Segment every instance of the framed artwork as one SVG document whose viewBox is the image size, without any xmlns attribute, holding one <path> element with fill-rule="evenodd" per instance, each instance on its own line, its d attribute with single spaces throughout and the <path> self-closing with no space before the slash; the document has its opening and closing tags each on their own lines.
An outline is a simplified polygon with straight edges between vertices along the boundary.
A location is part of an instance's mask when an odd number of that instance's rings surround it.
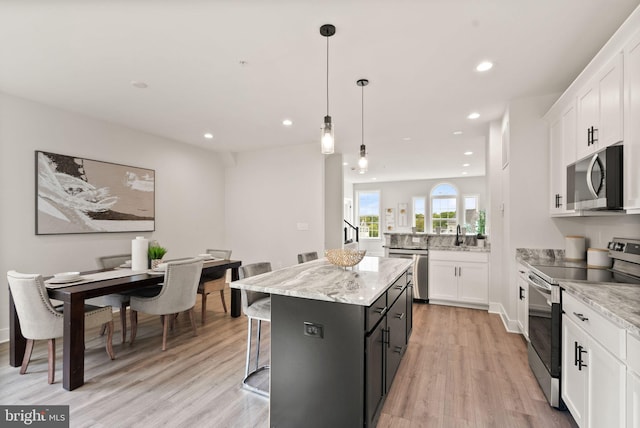
<svg viewBox="0 0 640 428">
<path fill-rule="evenodd" d="M 155 174 L 154 170 L 40 151 L 35 151 L 36 185 L 36 235 L 114 232 L 139 232 L 155 230 Z"/>
<path fill-rule="evenodd" d="M 395 220 L 394 209 L 392 208 L 386 208 L 385 213 L 385 220 L 386 230 L 389 231 L 393 231 L 395 227 Z"/>
<path fill-rule="evenodd" d="M 407 227 L 408 225 L 408 204 L 406 203 L 399 203 L 398 206 L 398 226 L 401 227 Z"/>
</svg>

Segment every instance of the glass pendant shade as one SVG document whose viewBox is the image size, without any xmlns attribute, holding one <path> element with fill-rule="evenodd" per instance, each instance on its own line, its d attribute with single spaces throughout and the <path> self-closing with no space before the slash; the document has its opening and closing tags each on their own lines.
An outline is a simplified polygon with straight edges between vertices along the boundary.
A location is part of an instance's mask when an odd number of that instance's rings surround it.
<svg viewBox="0 0 640 428">
<path fill-rule="evenodd" d="M 360 157 L 358 161 L 359 172 L 360 174 L 364 174 L 368 169 L 368 160 L 366 157 L 366 148 L 364 144 L 363 143 L 360 147 Z"/>
<path fill-rule="evenodd" d="M 323 123 L 321 138 L 321 154 L 330 154 L 334 153 L 334 127 L 331 121 L 331 116 L 325 116 L 324 125 Z"/>
</svg>

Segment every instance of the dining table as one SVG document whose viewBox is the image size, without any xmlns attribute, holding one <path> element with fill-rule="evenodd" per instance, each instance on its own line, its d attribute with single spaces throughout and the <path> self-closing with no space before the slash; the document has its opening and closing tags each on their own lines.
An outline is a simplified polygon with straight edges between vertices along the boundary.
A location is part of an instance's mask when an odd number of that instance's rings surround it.
<svg viewBox="0 0 640 428">
<path fill-rule="evenodd" d="M 74 390 L 84 384 L 84 364 L 85 348 L 84 307 L 86 299 L 112 294 L 120 293 L 144 287 L 161 283 L 165 276 L 152 271 L 124 271 L 117 273 L 110 269 L 81 272 L 85 280 L 66 284 L 46 284 L 49 297 L 63 302 L 64 325 L 63 348 L 63 388 L 67 390 Z M 12 296 L 9 289 L 10 341 L 10 365 L 14 367 L 20 366 L 25 353 L 26 345 L 26 339 L 22 335 L 19 321 Z M 231 269 L 231 278 L 233 282 L 239 279 L 239 268 L 243 262 L 236 260 L 203 260 L 202 280 L 206 280 L 207 276 L 222 270 Z M 241 312 L 241 297 L 240 290 L 231 288 L 231 317 L 239 317 Z"/>
</svg>

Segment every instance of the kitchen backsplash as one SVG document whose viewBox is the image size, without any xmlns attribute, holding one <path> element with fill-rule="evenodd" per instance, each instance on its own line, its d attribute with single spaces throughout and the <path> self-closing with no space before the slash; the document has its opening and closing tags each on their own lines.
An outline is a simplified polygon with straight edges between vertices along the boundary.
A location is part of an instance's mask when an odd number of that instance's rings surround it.
<svg viewBox="0 0 640 428">
<path fill-rule="evenodd" d="M 429 247 L 448 247 L 455 246 L 456 235 L 442 235 L 418 233 L 385 233 L 385 245 L 389 248 L 422 249 L 426 249 Z M 462 236 L 463 241 L 463 245 L 470 246 L 477 246 L 477 239 L 475 235 L 468 236 Z"/>
</svg>

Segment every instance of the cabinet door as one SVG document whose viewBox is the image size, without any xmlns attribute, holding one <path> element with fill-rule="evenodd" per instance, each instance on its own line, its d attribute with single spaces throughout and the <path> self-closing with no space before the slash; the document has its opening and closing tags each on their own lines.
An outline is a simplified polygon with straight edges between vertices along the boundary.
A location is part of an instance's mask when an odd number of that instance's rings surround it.
<svg viewBox="0 0 640 428">
<path fill-rule="evenodd" d="M 626 209 L 640 209 L 640 167 L 640 131 L 640 96 L 640 31 L 632 39 L 625 47 L 624 54 L 625 105 L 624 110 L 625 118 L 625 133 L 626 139 L 624 143 L 624 200 Z"/>
<path fill-rule="evenodd" d="M 457 285 L 457 263 L 441 261 L 434 261 L 430 260 L 429 267 L 429 292 L 428 290 L 429 299 L 435 299 L 456 300 L 458 296 Z"/>
<path fill-rule="evenodd" d="M 623 140 L 623 73 L 622 52 L 611 61 L 607 65 L 602 71 L 598 78 L 599 100 L 599 125 L 596 137 L 598 139 L 597 148 L 601 149 L 613 144 L 617 143 Z"/>
<path fill-rule="evenodd" d="M 590 339 L 587 351 L 588 367 L 588 399 L 587 404 L 588 414 L 587 418 L 588 426 L 593 428 L 602 427 L 624 427 L 625 419 L 626 396 L 625 392 L 626 374 L 626 366 L 604 348 L 594 339 Z"/>
<path fill-rule="evenodd" d="M 387 342 L 386 377 L 385 384 L 387 393 L 390 388 L 402 358 L 406 349 L 406 321 L 407 317 L 406 308 L 406 303 L 407 293 L 405 289 L 387 313 L 387 331 L 388 337 Z"/>
<path fill-rule="evenodd" d="M 592 144 L 591 131 L 592 127 L 598 129 L 599 102 L 598 97 L 598 90 L 597 85 L 592 84 L 584 89 L 578 97 L 578 117 L 577 141 L 576 151 L 577 159 L 581 159 L 594 152 L 596 147 Z"/>
<path fill-rule="evenodd" d="M 550 145 L 549 149 L 550 163 L 550 195 L 549 199 L 550 205 L 550 214 L 556 214 L 562 212 L 562 208 L 565 202 L 564 197 L 564 187 L 563 178 L 566 174 L 566 168 L 563 159 L 562 130 L 562 121 L 559 119 L 550 125 Z"/>
<path fill-rule="evenodd" d="M 485 263 L 459 263 L 458 272 L 458 282 L 459 300 L 466 302 L 484 304 L 488 304 L 488 265 Z"/>
<path fill-rule="evenodd" d="M 517 307 L 517 313 L 518 325 L 520 329 L 521 334 L 529 341 L 528 330 L 528 286 L 527 282 L 520 276 L 527 273 L 522 268 L 518 267 L 517 284 L 517 294 L 518 298 Z"/>
<path fill-rule="evenodd" d="M 383 320 L 371 333 L 366 339 L 366 387 L 365 396 L 366 408 L 365 413 L 367 420 L 369 426 L 374 426 L 381 409 L 381 404 L 385 395 L 384 377 L 385 367 L 384 357 L 385 347 L 384 339 L 385 323 Z"/>
<path fill-rule="evenodd" d="M 580 328 L 567 316 L 563 314 L 562 319 L 562 353 L 561 376 L 561 396 L 566 405 L 577 424 L 582 428 L 586 427 L 587 383 L 587 367 L 582 366 L 578 363 L 581 350 L 586 350 L 586 336 Z M 582 357 L 584 364 L 588 364 L 586 357 L 582 352 Z"/>
<path fill-rule="evenodd" d="M 577 133 L 576 112 L 575 101 L 562 113 L 562 134 L 563 156 L 563 175 L 566 182 L 566 167 L 570 164 L 574 163 L 577 159 L 576 154 L 576 143 Z M 566 191 L 566 187 L 562 190 Z"/>
<path fill-rule="evenodd" d="M 640 377 L 628 369 L 627 374 L 626 403 L 627 408 L 626 411 L 626 428 L 635 428 L 640 427 Z"/>
</svg>

